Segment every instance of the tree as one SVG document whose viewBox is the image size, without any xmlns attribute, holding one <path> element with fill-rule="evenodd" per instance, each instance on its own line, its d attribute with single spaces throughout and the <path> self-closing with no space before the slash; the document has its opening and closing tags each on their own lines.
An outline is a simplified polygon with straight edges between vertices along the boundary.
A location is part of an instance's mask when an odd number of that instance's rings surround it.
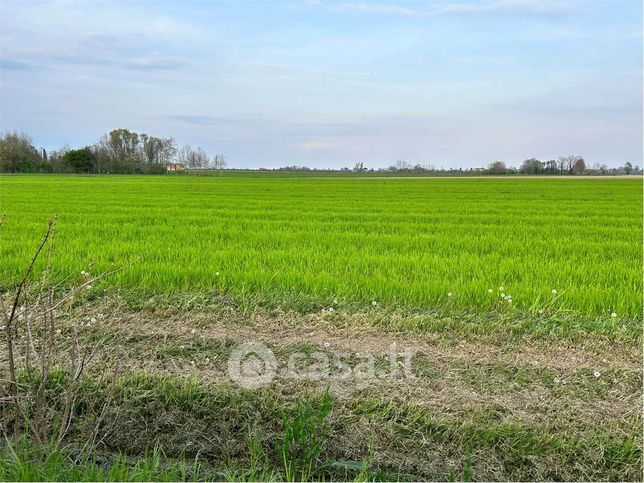
<svg viewBox="0 0 644 483">
<path fill-rule="evenodd" d="M 629 175 L 634 171 L 633 170 L 633 166 L 630 162 L 626 162 L 624 166 L 624 170 L 628 176 Z"/>
<path fill-rule="evenodd" d="M 188 145 L 184 145 L 177 154 L 177 161 L 185 165 L 186 167 L 194 169 L 205 169 L 209 167 L 209 158 L 206 152 L 200 147 L 193 149 Z"/>
<path fill-rule="evenodd" d="M 7 172 L 29 172 L 37 170 L 38 166 L 42 160 L 40 153 L 32 144 L 32 140 L 29 135 L 15 131 L 9 131 L 0 135 L 0 171 Z"/>
<path fill-rule="evenodd" d="M 407 171 L 412 169 L 413 167 L 411 164 L 403 160 L 398 160 L 394 163 L 395 164 L 388 169 L 391 171 Z"/>
<path fill-rule="evenodd" d="M 357 162 L 354 166 L 353 171 L 356 172 L 363 172 L 367 171 L 367 168 L 365 167 L 363 162 Z"/>
<path fill-rule="evenodd" d="M 545 163 L 544 168 L 544 173 L 549 174 L 557 174 L 558 170 L 557 160 L 550 160 Z"/>
<path fill-rule="evenodd" d="M 140 136 L 142 152 L 146 162 L 150 163 L 167 165 L 176 153 L 176 149 L 172 138 L 159 138 L 154 136 L 150 136 L 146 134 L 141 134 Z"/>
<path fill-rule="evenodd" d="M 63 162 L 75 172 L 87 173 L 92 171 L 94 167 L 95 156 L 90 147 L 85 147 L 85 148 L 68 151 L 63 157 Z"/>
<path fill-rule="evenodd" d="M 137 161 L 141 159 L 141 154 L 139 150 L 140 135 L 123 128 L 113 130 L 108 134 L 103 136 L 99 141 L 99 145 L 106 150 L 106 152 L 111 160 L 130 160 Z"/>
<path fill-rule="evenodd" d="M 581 175 L 585 173 L 586 167 L 585 160 L 580 156 L 575 156 L 574 159 L 571 170 L 572 174 Z"/>
<path fill-rule="evenodd" d="M 562 174 L 568 173 L 572 173 L 572 167 L 574 163 L 574 156 L 570 155 L 566 156 L 560 156 L 558 159 L 559 169 L 559 173 Z"/>
<path fill-rule="evenodd" d="M 218 170 L 222 170 L 226 167 L 227 163 L 224 155 L 222 154 L 216 154 L 213 158 L 211 165 L 212 169 Z"/>
<path fill-rule="evenodd" d="M 520 170 L 522 174 L 541 174 L 544 170 L 544 163 L 543 163 L 535 158 L 531 158 L 524 161 L 521 166 Z"/>
<path fill-rule="evenodd" d="M 508 171 L 507 170 L 506 164 L 502 161 L 497 161 L 490 163 L 488 167 L 487 172 L 491 174 L 504 174 Z"/>
</svg>

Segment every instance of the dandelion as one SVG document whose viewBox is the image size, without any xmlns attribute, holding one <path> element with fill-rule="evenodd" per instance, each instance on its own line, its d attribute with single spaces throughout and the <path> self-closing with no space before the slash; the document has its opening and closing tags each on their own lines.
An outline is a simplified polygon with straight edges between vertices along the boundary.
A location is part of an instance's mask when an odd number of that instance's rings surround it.
<svg viewBox="0 0 644 483">
<path fill-rule="evenodd" d="M 616 318 L 617 316 L 618 315 L 614 312 L 612 312 L 611 315 L 612 318 Z"/>
<path fill-rule="evenodd" d="M 497 290 L 502 291 L 505 289 L 503 287 L 498 287 L 500 288 Z"/>
<path fill-rule="evenodd" d="M 557 294 L 557 290 L 553 288 L 551 291 L 552 294 Z"/>
<path fill-rule="evenodd" d="M 599 378 L 601 375 L 602 374 L 598 371 L 596 369 L 593 373 L 593 374 L 595 378 Z"/>
</svg>

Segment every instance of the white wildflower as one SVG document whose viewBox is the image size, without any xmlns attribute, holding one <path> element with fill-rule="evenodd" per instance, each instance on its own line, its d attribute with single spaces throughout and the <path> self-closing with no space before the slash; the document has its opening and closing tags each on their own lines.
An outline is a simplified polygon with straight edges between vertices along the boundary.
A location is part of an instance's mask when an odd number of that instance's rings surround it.
<svg viewBox="0 0 644 483">
<path fill-rule="evenodd" d="M 61 329 L 57 329 L 56 332 L 56 334 L 60 335 L 61 333 Z"/>
<path fill-rule="evenodd" d="M 210 363 L 210 358 L 207 357 L 205 360 L 205 363 L 208 364 Z"/>
<path fill-rule="evenodd" d="M 215 272 L 215 276 L 219 276 L 220 274 L 220 272 Z"/>
<path fill-rule="evenodd" d="M 196 329 L 191 329 L 191 334 L 195 334 L 196 333 Z"/>
<path fill-rule="evenodd" d="M 502 291 L 505 289 L 503 287 L 498 287 L 500 288 L 497 290 Z"/>
<path fill-rule="evenodd" d="M 506 297 L 506 296 L 503 292 L 501 295 L 502 300 L 503 299 L 507 298 Z"/>
<path fill-rule="evenodd" d="M 89 320 L 93 323 L 94 323 L 98 320 L 97 319 L 93 317 Z"/>
<path fill-rule="evenodd" d="M 334 304 L 337 304 L 338 303 L 338 299 L 336 298 L 334 298 L 333 301 Z"/>
<path fill-rule="evenodd" d="M 493 289 L 489 288 L 488 291 L 488 293 L 493 293 Z"/>
<path fill-rule="evenodd" d="M 557 294 L 557 290 L 553 288 L 551 291 L 552 294 Z"/>
<path fill-rule="evenodd" d="M 325 348 L 331 347 L 330 346 L 329 342 L 325 342 L 324 345 Z"/>
<path fill-rule="evenodd" d="M 371 304 L 373 305 L 371 306 L 376 306 L 377 305 L 377 301 L 373 300 Z"/>
<path fill-rule="evenodd" d="M 617 315 L 614 311 L 613 313 L 612 311 L 611 316 L 613 318 L 617 317 Z"/>
<path fill-rule="evenodd" d="M 334 308 L 333 307 L 329 307 L 328 311 L 330 312 L 334 312 Z"/>
<path fill-rule="evenodd" d="M 601 375 L 602 374 L 598 371 L 596 369 L 593 373 L 594 377 L 599 378 Z"/>
<path fill-rule="evenodd" d="M 555 383 L 553 384 L 558 384 L 560 383 L 560 379 L 557 377 L 555 377 L 553 381 Z"/>
<path fill-rule="evenodd" d="M 452 293 L 450 292 L 448 292 L 447 296 L 450 297 L 452 296 Z"/>
</svg>

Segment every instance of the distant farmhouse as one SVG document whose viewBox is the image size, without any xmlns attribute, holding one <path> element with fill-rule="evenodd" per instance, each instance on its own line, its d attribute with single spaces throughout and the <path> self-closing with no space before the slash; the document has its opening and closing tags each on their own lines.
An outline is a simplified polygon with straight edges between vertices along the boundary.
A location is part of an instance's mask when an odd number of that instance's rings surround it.
<svg viewBox="0 0 644 483">
<path fill-rule="evenodd" d="M 168 163 L 167 167 L 167 171 L 184 171 L 185 169 L 185 164 L 181 163 Z"/>
</svg>

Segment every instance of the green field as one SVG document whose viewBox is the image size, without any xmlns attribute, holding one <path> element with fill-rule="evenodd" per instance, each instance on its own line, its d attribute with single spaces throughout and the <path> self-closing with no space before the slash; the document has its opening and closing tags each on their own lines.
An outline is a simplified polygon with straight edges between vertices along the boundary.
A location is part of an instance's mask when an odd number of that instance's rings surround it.
<svg viewBox="0 0 644 483">
<path fill-rule="evenodd" d="M 0 230 L 0 287 L 7 302 L 54 214 L 58 215 L 52 259 L 58 299 L 71 292 L 75 298 L 49 312 L 38 281 L 49 253 L 46 249 L 19 303 L 27 313 L 16 318 L 12 341 L 19 350 L 17 383 L 32 426 L 31 437 L 39 412 L 30 408 L 39 378 L 29 378 L 34 351 L 52 348 L 55 359 L 45 392 L 53 425 L 65 414 L 63 401 L 76 400 L 71 428 L 59 447 L 15 447 L 0 440 L 0 480 L 115 480 L 350 481 L 642 481 L 642 330 L 642 179 L 554 178 L 383 178 L 345 175 L 225 172 L 220 176 L 0 176 L 0 212 L 8 214 Z M 267 386 L 255 390 L 237 386 L 229 371 L 234 352 L 248 342 L 263 344 L 275 357 L 280 370 Z M 343 357 L 357 369 L 367 353 L 382 376 L 301 378 L 287 374 L 292 357 L 315 368 L 324 357 Z M 386 376 L 393 346 L 413 352 L 413 378 Z M 80 273 L 93 263 L 92 274 L 125 264 L 146 254 L 134 264 L 80 292 L 63 290 L 85 280 Z M 74 354 L 99 350 L 77 386 Z M 0 361 L 0 401 L 7 390 L 9 352 L 3 342 Z M 14 407 L 0 404 L 0 426 L 10 427 Z M 93 444 L 95 427 L 102 433 Z"/>
<path fill-rule="evenodd" d="M 97 272 L 145 254 L 145 258 L 107 283 L 131 290 L 168 293 L 217 292 L 235 299 L 253 298 L 258 303 L 276 304 L 290 298 L 303 297 L 322 306 L 338 301 L 410 308 L 448 307 L 461 309 L 534 311 L 551 304 L 584 316 L 639 318 L 642 313 L 642 183 L 640 179 L 430 179 L 325 178 L 289 176 L 251 176 L 225 174 L 221 177 L 174 176 L 152 177 L 80 176 L 3 176 L 0 180 L 0 210 L 8 215 L 1 234 L 2 285 L 6 288 L 17 280 L 52 215 L 58 214 L 56 277 L 77 277 L 92 258 Z M 500 297 L 502 293 L 512 297 L 511 303 Z"/>
</svg>

